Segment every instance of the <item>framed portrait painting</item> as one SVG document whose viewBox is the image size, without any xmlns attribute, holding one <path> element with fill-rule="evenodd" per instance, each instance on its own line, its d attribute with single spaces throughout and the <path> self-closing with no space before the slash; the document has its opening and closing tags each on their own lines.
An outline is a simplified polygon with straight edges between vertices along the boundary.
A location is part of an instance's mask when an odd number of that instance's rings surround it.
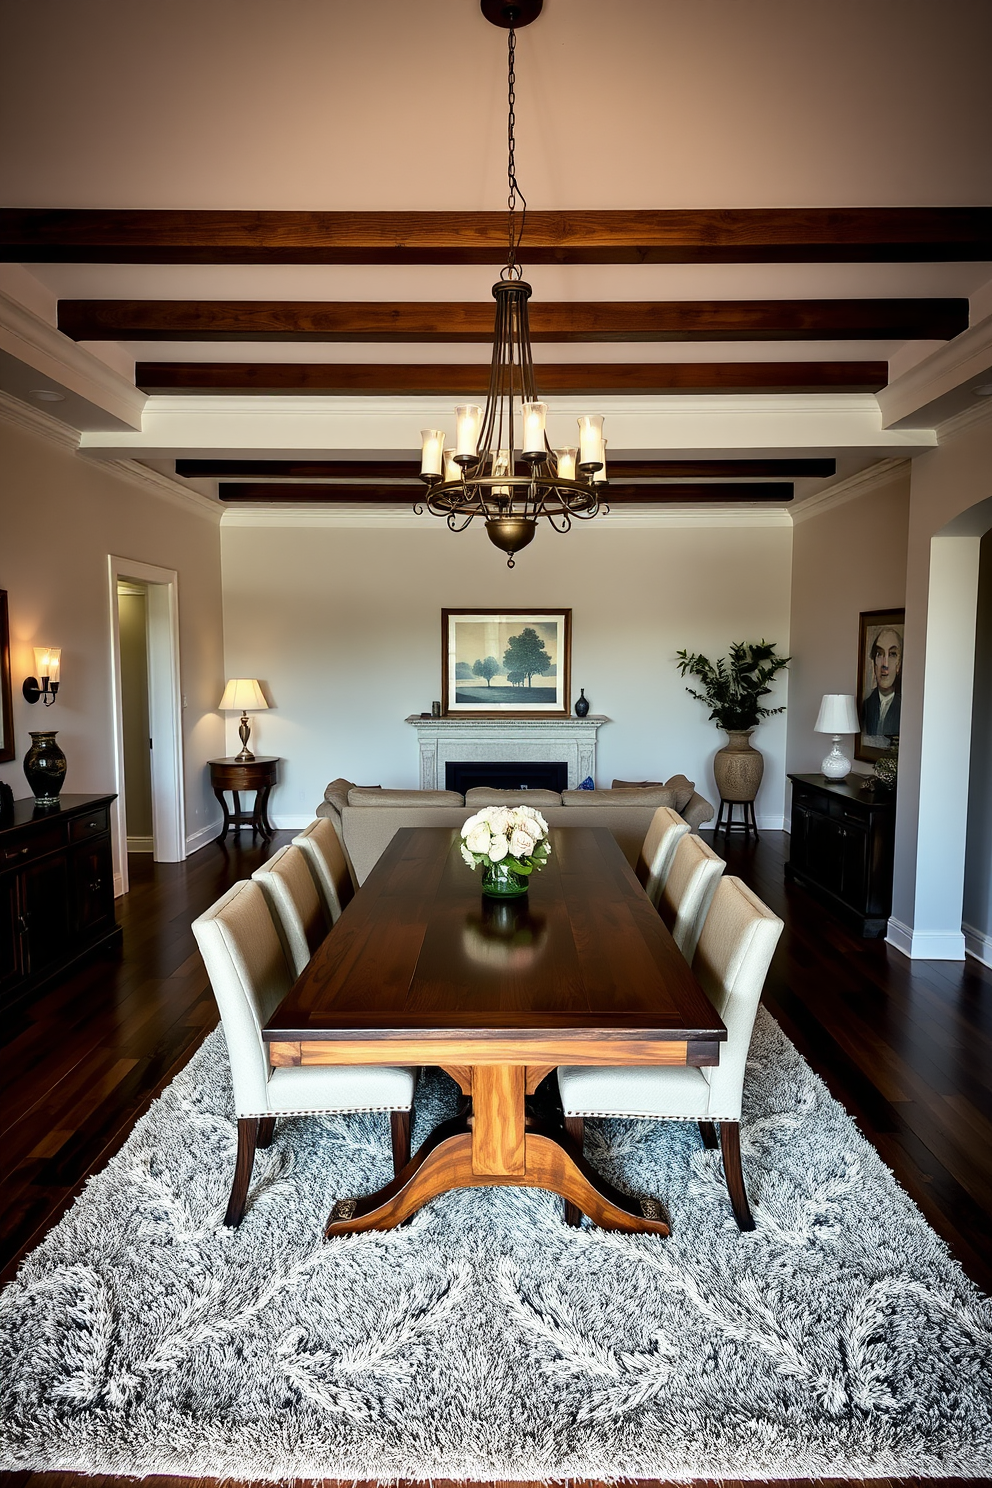
<svg viewBox="0 0 992 1488">
<path fill-rule="evenodd" d="M 6 591 L 0 590 L 0 763 L 15 759 L 12 706 L 7 596 Z"/>
<path fill-rule="evenodd" d="M 861 731 L 856 739 L 855 758 L 874 763 L 889 749 L 891 737 L 900 734 L 903 651 L 905 609 L 864 612 L 860 614 L 857 698 Z"/>
<path fill-rule="evenodd" d="M 442 610 L 442 711 L 444 716 L 567 717 L 570 711 L 570 673 L 571 609 L 467 610 Z"/>
</svg>

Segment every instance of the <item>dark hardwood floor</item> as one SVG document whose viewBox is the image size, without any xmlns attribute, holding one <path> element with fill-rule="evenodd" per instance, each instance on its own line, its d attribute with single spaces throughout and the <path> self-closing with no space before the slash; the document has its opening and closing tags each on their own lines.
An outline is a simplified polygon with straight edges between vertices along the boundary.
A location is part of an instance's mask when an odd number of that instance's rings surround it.
<svg viewBox="0 0 992 1488">
<path fill-rule="evenodd" d="M 975 963 L 910 962 L 880 941 L 862 941 L 798 887 L 783 883 L 788 835 L 766 832 L 758 843 L 715 841 L 731 866 L 787 923 L 766 987 L 765 1002 L 798 1048 L 852 1115 L 971 1277 L 987 1292 L 992 1286 L 992 972 Z M 121 1146 L 138 1116 L 180 1069 L 218 1019 L 189 923 L 236 879 L 246 877 L 292 835 L 283 831 L 271 843 L 210 845 L 183 864 L 155 864 L 146 855 L 131 857 L 131 891 L 117 906 L 124 933 L 120 956 L 93 960 L 7 1015 L 4 1025 L 2 1143 L 3 1218 L 0 1222 L 0 1280 L 9 1280 L 21 1258 L 62 1214 L 87 1179 Z M 125 1480 L 64 1474 L 1 1473 L 2 1488 L 119 1488 Z M 147 1480 L 158 1488 L 207 1488 L 207 1480 L 163 1477 Z M 909 1484 L 917 1479 L 876 1479 L 875 1483 Z M 926 1479 L 931 1488 L 960 1480 Z"/>
</svg>

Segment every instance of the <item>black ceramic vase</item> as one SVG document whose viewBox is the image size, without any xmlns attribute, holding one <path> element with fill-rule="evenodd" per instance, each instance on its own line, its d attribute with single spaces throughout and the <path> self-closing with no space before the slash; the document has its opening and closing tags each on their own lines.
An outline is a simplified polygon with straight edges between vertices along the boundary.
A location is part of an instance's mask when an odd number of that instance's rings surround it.
<svg viewBox="0 0 992 1488">
<path fill-rule="evenodd" d="M 67 768 L 67 760 L 62 750 L 55 741 L 57 731 L 31 732 L 32 743 L 24 759 L 23 770 L 38 806 L 57 806 Z"/>
<path fill-rule="evenodd" d="M 586 717 L 589 711 L 590 705 L 589 700 L 585 699 L 584 689 L 580 689 L 580 698 L 574 703 L 574 711 L 576 716 L 580 718 Z"/>
</svg>

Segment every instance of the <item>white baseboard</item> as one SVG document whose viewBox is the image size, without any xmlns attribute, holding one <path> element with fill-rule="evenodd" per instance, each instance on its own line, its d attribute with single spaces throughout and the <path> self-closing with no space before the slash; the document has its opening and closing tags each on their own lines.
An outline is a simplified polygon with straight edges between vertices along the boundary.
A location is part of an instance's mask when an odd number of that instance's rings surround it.
<svg viewBox="0 0 992 1488">
<path fill-rule="evenodd" d="M 124 891 L 123 875 L 118 872 L 114 872 L 114 898 L 117 899 L 123 897 L 125 890 Z"/>
<path fill-rule="evenodd" d="M 992 968 L 992 936 L 980 931 L 964 922 L 962 926 L 965 942 L 965 953 L 987 967 Z"/>
<path fill-rule="evenodd" d="M 273 827 L 278 830 L 294 830 L 299 831 L 309 825 L 315 818 L 315 813 L 307 815 L 275 815 L 270 817 L 270 821 Z"/>
<path fill-rule="evenodd" d="M 961 961 L 965 959 L 965 937 L 961 932 L 917 931 L 892 916 L 888 922 L 886 941 L 909 959 Z"/>
<path fill-rule="evenodd" d="M 222 820 L 218 819 L 213 823 L 207 824 L 186 837 L 186 847 L 187 855 L 192 854 L 219 836 L 222 825 Z"/>
<path fill-rule="evenodd" d="M 154 851 L 154 841 L 151 836 L 145 837 L 136 837 L 128 836 L 127 841 L 127 852 L 150 853 Z"/>
<path fill-rule="evenodd" d="M 770 831 L 779 831 L 786 830 L 788 825 L 787 820 L 781 815 L 764 815 L 755 817 L 759 832 L 763 830 Z M 698 827 L 697 832 L 713 834 L 714 830 L 716 817 Z M 740 831 L 740 817 L 738 813 L 735 817 L 734 827 L 735 826 L 734 836 L 739 837 L 743 835 Z"/>
</svg>

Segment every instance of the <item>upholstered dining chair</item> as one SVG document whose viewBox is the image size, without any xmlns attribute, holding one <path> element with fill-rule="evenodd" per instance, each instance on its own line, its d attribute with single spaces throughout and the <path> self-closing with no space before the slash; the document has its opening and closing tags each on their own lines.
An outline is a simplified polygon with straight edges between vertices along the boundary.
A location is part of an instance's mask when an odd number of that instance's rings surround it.
<svg viewBox="0 0 992 1488">
<path fill-rule="evenodd" d="M 294 976 L 300 976 L 330 927 L 315 881 L 303 852 L 294 846 L 285 846 L 251 875 L 262 890 Z"/>
<path fill-rule="evenodd" d="M 657 907 L 664 887 L 679 840 L 690 832 L 690 827 L 674 809 L 669 807 L 659 807 L 655 812 L 647 831 L 636 868 L 637 875 L 652 903 Z"/>
<path fill-rule="evenodd" d="M 321 897 L 329 924 L 334 924 L 355 892 L 354 877 L 334 824 L 325 818 L 317 818 L 292 840 L 292 845 L 303 852 Z"/>
<path fill-rule="evenodd" d="M 260 886 L 252 881 L 240 881 L 191 925 L 219 1008 L 229 1055 L 238 1128 L 236 1167 L 224 1224 L 236 1228 L 244 1214 L 256 1148 L 270 1146 L 277 1118 L 374 1111 L 390 1112 L 393 1165 L 397 1175 L 409 1159 L 410 1116 L 416 1072 L 405 1068 L 354 1066 L 304 1066 L 271 1069 L 261 1033 L 269 1017 L 288 992 L 294 980 Z"/>
<path fill-rule="evenodd" d="M 678 842 L 658 905 L 659 912 L 686 960 L 692 962 L 702 928 L 726 863 L 698 836 L 684 835 Z"/>
<path fill-rule="evenodd" d="M 621 1068 L 563 1067 L 557 1072 L 567 1130 L 581 1152 L 584 1122 L 587 1116 L 697 1121 L 705 1146 L 716 1148 L 718 1123 L 724 1173 L 735 1218 L 741 1231 L 755 1228 L 746 1193 L 740 1153 L 740 1119 L 746 1060 L 763 983 L 784 924 L 737 877 L 725 877 L 718 883 L 691 968 L 728 1029 L 727 1041 L 721 1044 L 719 1065 L 708 1068 L 631 1066 Z M 570 1222 L 578 1224 L 579 1214 L 570 1205 L 565 1212 Z"/>
</svg>

